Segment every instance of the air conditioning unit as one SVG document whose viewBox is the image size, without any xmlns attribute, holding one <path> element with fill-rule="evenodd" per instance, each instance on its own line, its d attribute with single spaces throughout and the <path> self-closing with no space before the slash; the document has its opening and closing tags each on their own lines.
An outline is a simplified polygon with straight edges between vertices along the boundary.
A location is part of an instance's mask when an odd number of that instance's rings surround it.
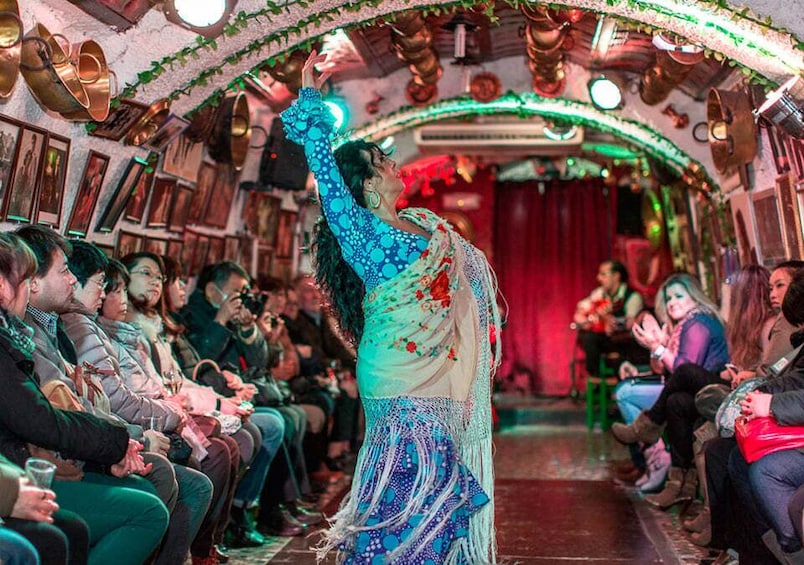
<svg viewBox="0 0 804 565">
<path fill-rule="evenodd" d="M 463 151 L 475 153 L 485 153 L 562 154 L 578 149 L 584 140 L 584 129 L 579 126 L 552 128 L 541 117 L 522 119 L 515 116 L 480 117 L 475 122 L 454 121 L 437 123 L 414 129 L 414 139 L 421 152 L 448 152 Z"/>
</svg>

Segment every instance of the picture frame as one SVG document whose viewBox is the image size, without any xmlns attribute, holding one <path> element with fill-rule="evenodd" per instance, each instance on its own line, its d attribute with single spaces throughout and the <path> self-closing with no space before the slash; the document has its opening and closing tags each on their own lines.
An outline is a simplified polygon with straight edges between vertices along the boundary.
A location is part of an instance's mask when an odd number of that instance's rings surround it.
<svg viewBox="0 0 804 565">
<path fill-rule="evenodd" d="M 148 165 L 147 161 L 139 157 L 133 157 L 128 163 L 109 202 L 95 227 L 95 231 L 101 233 L 108 233 L 113 231 L 120 217 L 126 208 L 131 197 L 137 188 L 138 182 L 140 177 L 145 171 Z"/>
<path fill-rule="evenodd" d="M 0 211 L 2 209 L 11 180 L 13 174 L 16 154 L 19 137 L 23 127 L 22 123 L 7 116 L 0 114 Z"/>
<path fill-rule="evenodd" d="M 285 259 L 285 258 L 274 257 L 271 263 L 271 271 L 270 269 L 271 276 L 280 280 L 287 284 L 289 284 L 293 276 L 293 261 L 289 258 Z"/>
<path fill-rule="evenodd" d="M 184 233 L 183 244 L 181 254 L 179 255 L 181 263 L 185 270 L 186 276 L 193 276 L 195 273 L 191 270 L 193 261 L 193 258 L 198 241 L 198 233 L 187 228 Z"/>
<path fill-rule="evenodd" d="M 219 237 L 209 236 L 209 245 L 206 258 L 206 264 L 213 264 L 224 260 L 224 255 L 225 241 L 223 237 Z"/>
<path fill-rule="evenodd" d="M 243 221 L 249 232 L 256 236 L 261 242 L 268 246 L 274 246 L 276 242 L 281 204 L 281 197 L 269 193 L 254 191 L 249 191 L 243 210 Z"/>
<path fill-rule="evenodd" d="M 237 187 L 238 174 L 231 167 L 219 165 L 212 190 L 208 200 L 203 218 L 202 225 L 212 228 L 226 229 L 231 209 Z"/>
<path fill-rule="evenodd" d="M 240 264 L 246 272 L 253 276 L 256 274 L 253 272 L 254 256 L 255 239 L 251 236 L 245 235 L 240 238 Z"/>
<path fill-rule="evenodd" d="M 155 176 L 155 169 L 154 164 L 158 156 L 152 153 L 146 158 L 147 166 L 139 176 L 133 192 L 127 204 L 124 216 L 124 220 L 141 225 L 152 188 Z"/>
<path fill-rule="evenodd" d="M 256 263 L 257 275 L 271 274 L 273 254 L 273 248 L 263 245 L 259 245 L 257 249 L 257 258 Z"/>
<path fill-rule="evenodd" d="M 184 231 L 187 221 L 191 202 L 195 192 L 193 188 L 187 185 L 182 184 L 178 184 L 173 192 L 173 196 L 167 228 L 168 232 L 173 232 L 180 233 Z"/>
<path fill-rule="evenodd" d="M 180 258 L 183 251 L 184 244 L 183 240 L 175 239 L 169 239 L 167 247 L 167 255 L 176 258 Z"/>
<path fill-rule="evenodd" d="M 48 226 L 56 230 L 60 229 L 62 207 L 68 170 L 71 141 L 69 138 L 50 133 L 48 138 L 42 175 L 39 183 L 40 187 L 36 209 L 36 223 Z"/>
<path fill-rule="evenodd" d="M 144 251 L 153 253 L 161 256 L 167 254 L 168 249 L 169 239 L 147 236 L 144 239 L 142 250 Z"/>
<path fill-rule="evenodd" d="M 97 201 L 110 161 L 110 157 L 90 149 L 86 161 L 77 193 L 75 197 L 74 205 L 67 223 L 66 234 L 74 236 L 83 237 L 87 235 Z"/>
<path fill-rule="evenodd" d="M 751 220 L 750 199 L 748 193 L 743 192 L 733 194 L 729 200 L 737 244 L 739 262 L 741 266 L 758 263 L 757 243 L 757 238 L 753 223 Z"/>
<path fill-rule="evenodd" d="M 114 141 L 119 141 L 127 134 L 129 130 L 146 111 L 150 107 L 146 104 L 129 99 L 120 99 L 117 107 L 111 109 L 107 118 L 104 122 L 96 123 L 96 127 L 90 133 L 90 135 Z"/>
<path fill-rule="evenodd" d="M 91 242 L 102 251 L 103 251 L 107 258 L 115 258 L 115 245 L 104 244 L 95 242 Z"/>
<path fill-rule="evenodd" d="M 192 225 L 200 223 L 206 210 L 207 201 L 215 183 L 217 172 L 217 167 L 209 162 L 203 161 L 199 169 L 195 192 L 188 212 L 187 223 Z"/>
<path fill-rule="evenodd" d="M 166 147 L 162 160 L 162 172 L 188 182 L 193 183 L 197 182 L 199 170 L 204 154 L 204 142 L 193 143 L 186 135 L 178 135 Z"/>
<path fill-rule="evenodd" d="M 23 124 L 18 140 L 12 175 L 6 195 L 5 209 L 4 213 L 6 220 L 29 223 L 33 220 L 36 212 L 35 208 L 38 196 L 39 183 L 44 166 L 48 135 L 46 130 Z"/>
<path fill-rule="evenodd" d="M 775 187 L 752 194 L 753 216 L 756 223 L 760 264 L 770 267 L 784 260 L 786 251 L 781 226 L 781 219 L 779 213 L 777 193 Z"/>
<path fill-rule="evenodd" d="M 210 242 L 210 237 L 200 233 L 197 237 L 197 242 L 193 254 L 190 272 L 198 275 L 207 263 L 207 258 Z"/>
<path fill-rule="evenodd" d="M 162 124 L 153 136 L 148 139 L 143 145 L 145 148 L 158 153 L 163 153 L 167 146 L 189 126 L 190 122 L 186 119 L 180 116 L 171 113 Z"/>
<path fill-rule="evenodd" d="M 776 178 L 775 185 L 785 244 L 786 250 L 786 258 L 798 260 L 804 258 L 804 242 L 802 238 L 802 225 L 799 207 L 799 201 L 796 189 L 795 174 L 791 172 Z"/>
<path fill-rule="evenodd" d="M 233 236 L 225 236 L 224 255 L 224 260 L 239 263 L 241 258 L 240 245 L 240 238 Z"/>
<path fill-rule="evenodd" d="M 297 216 L 296 212 L 284 210 L 280 210 L 279 216 L 275 249 L 275 256 L 278 258 L 288 258 L 292 257 L 294 240 L 294 233 Z"/>
<path fill-rule="evenodd" d="M 165 177 L 157 177 L 153 184 L 146 223 L 146 228 L 162 228 L 167 227 L 170 216 L 172 198 L 176 183 L 176 179 Z"/>
<path fill-rule="evenodd" d="M 138 252 L 142 250 L 144 241 L 142 235 L 120 230 L 118 233 L 117 241 L 115 251 L 115 258 L 121 258 L 130 253 Z"/>
</svg>

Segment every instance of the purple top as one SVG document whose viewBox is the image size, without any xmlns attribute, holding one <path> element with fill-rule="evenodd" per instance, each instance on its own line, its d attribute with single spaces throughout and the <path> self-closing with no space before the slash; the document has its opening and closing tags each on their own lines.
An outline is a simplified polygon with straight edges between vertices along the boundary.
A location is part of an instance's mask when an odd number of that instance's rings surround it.
<svg viewBox="0 0 804 565">
<path fill-rule="evenodd" d="M 700 312 L 695 314 L 682 325 L 679 341 L 679 348 L 674 363 L 673 370 L 685 363 L 694 363 L 710 371 L 721 371 L 729 358 L 728 348 L 725 335 L 725 328 L 719 320 L 710 314 L 704 312 Z"/>
</svg>

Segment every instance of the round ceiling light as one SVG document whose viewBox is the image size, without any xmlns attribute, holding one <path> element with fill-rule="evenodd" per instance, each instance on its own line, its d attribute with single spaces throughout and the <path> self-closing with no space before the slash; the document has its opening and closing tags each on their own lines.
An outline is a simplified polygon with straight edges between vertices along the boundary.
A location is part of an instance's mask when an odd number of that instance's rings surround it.
<svg viewBox="0 0 804 565">
<path fill-rule="evenodd" d="M 623 95 L 619 85 L 610 78 L 602 75 L 590 81 L 588 84 L 590 99 L 594 106 L 601 110 L 612 110 L 620 108 L 623 102 Z"/>
<path fill-rule="evenodd" d="M 234 9 L 237 0 L 166 0 L 163 5 L 163 11 L 167 20 L 207 37 L 214 37 L 220 34 Z"/>
</svg>

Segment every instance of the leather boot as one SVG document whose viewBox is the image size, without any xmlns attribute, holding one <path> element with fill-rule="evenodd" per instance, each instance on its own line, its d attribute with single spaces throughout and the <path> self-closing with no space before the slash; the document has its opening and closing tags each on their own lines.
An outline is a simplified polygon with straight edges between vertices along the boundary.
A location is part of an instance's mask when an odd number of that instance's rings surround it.
<svg viewBox="0 0 804 565">
<path fill-rule="evenodd" d="M 711 521 L 707 520 L 701 531 L 691 533 L 690 540 L 696 545 L 703 547 L 708 546 L 711 542 L 712 535 L 711 526 Z M 709 518 L 709 512 L 702 512 L 698 515 L 703 515 L 707 518 Z"/>
<path fill-rule="evenodd" d="M 663 510 L 681 502 L 687 502 L 693 499 L 689 493 L 689 487 L 685 489 L 685 480 L 688 475 L 695 478 L 695 469 L 685 471 L 684 469 L 677 467 L 671 467 L 663 490 L 656 494 L 648 495 L 644 498 L 650 504 Z M 697 478 L 693 479 L 696 484 L 692 486 L 693 493 L 697 482 Z M 688 471 L 692 471 L 691 475 Z"/>
<path fill-rule="evenodd" d="M 633 423 L 628 425 L 620 423 L 613 424 L 612 429 L 612 433 L 619 442 L 627 445 L 639 442 L 650 444 L 656 443 L 661 436 L 664 426 L 654 423 L 648 416 L 646 412 L 642 412 Z"/>
<path fill-rule="evenodd" d="M 692 533 L 699 533 L 705 530 L 709 525 L 711 520 L 708 506 L 703 508 L 694 518 L 684 521 L 682 525 L 685 530 Z"/>
</svg>

